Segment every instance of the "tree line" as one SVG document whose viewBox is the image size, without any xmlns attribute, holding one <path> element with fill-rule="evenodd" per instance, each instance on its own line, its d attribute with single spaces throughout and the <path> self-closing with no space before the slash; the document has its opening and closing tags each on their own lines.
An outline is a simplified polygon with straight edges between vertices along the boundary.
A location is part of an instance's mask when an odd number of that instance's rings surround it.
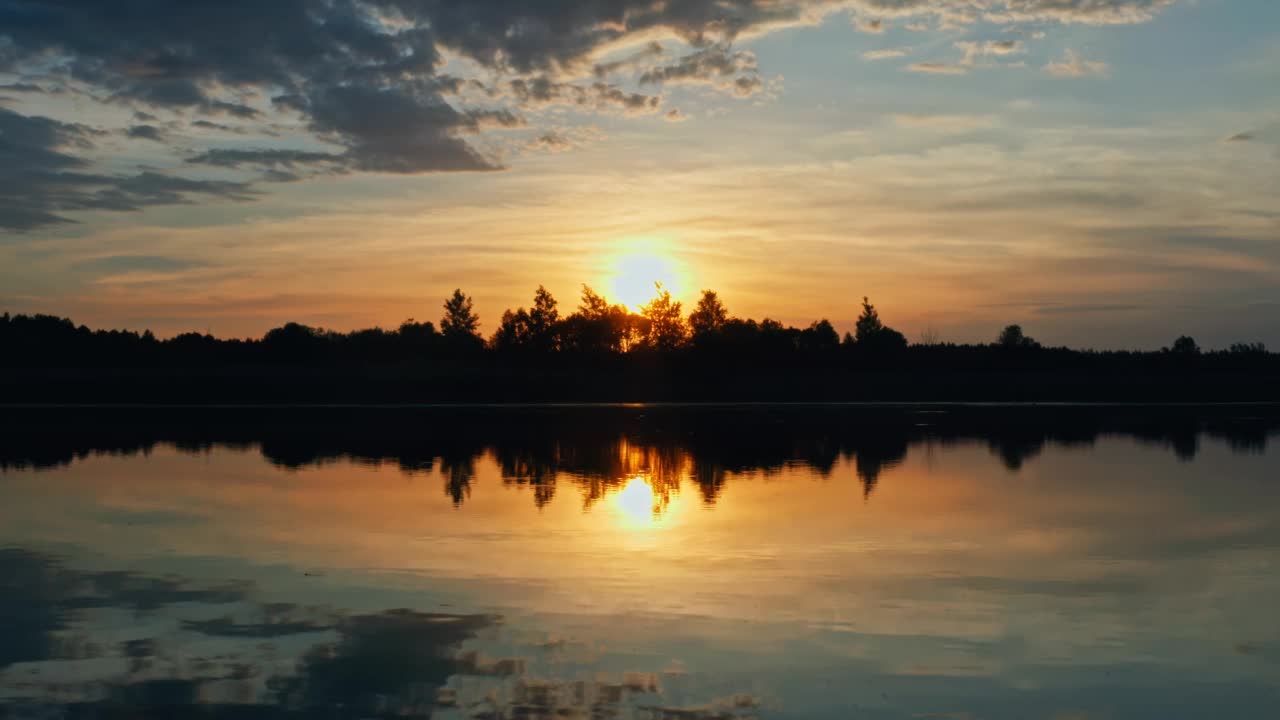
<svg viewBox="0 0 1280 720">
<path fill-rule="evenodd" d="M 656 296 L 636 313 L 583 285 L 577 308 L 565 315 L 551 293 L 539 285 L 530 306 L 504 312 L 495 331 L 484 338 L 472 298 L 459 289 L 445 300 L 439 324 L 409 319 L 393 330 L 374 328 L 342 333 L 290 322 L 256 339 L 223 339 L 192 332 L 161 340 L 149 331 L 93 330 L 64 318 L 47 315 L 0 315 L 0 367 L 246 366 L 265 365 L 341 366 L 527 367 L 624 366 L 629 364 L 694 363 L 717 367 L 840 366 L 884 366 L 896 368 L 970 369 L 1013 368 L 1091 369 L 1106 366 L 1144 367 L 1277 368 L 1279 357 L 1260 343 L 1239 343 L 1223 351 L 1205 352 L 1189 336 L 1178 337 L 1170 346 L 1154 352 L 1077 350 L 1045 347 L 1024 333 L 1020 325 L 1007 325 L 989 343 L 959 345 L 930 338 L 916 344 L 883 322 L 876 307 L 864 296 L 853 331 L 841 336 L 825 317 L 799 329 L 768 318 L 759 321 L 733 316 L 715 291 L 705 289 L 690 312 L 659 284 Z"/>
</svg>

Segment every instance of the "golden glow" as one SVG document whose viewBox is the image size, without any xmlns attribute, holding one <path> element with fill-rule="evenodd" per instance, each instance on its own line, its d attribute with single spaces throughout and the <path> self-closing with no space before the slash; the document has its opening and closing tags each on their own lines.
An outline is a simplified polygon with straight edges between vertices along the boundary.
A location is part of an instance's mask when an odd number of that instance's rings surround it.
<svg viewBox="0 0 1280 720">
<path fill-rule="evenodd" d="M 621 516 L 626 526 L 637 528 L 646 528 L 655 525 L 657 521 L 657 514 L 655 510 L 655 498 L 653 490 L 649 483 L 641 476 L 636 476 L 629 479 L 623 488 L 612 496 L 614 506 Z"/>
<path fill-rule="evenodd" d="M 609 298 L 637 311 L 657 294 L 655 283 L 659 283 L 674 296 L 679 296 L 685 289 L 687 272 L 683 265 L 670 254 L 666 242 L 656 239 L 646 238 L 623 242 L 609 264 Z"/>
</svg>

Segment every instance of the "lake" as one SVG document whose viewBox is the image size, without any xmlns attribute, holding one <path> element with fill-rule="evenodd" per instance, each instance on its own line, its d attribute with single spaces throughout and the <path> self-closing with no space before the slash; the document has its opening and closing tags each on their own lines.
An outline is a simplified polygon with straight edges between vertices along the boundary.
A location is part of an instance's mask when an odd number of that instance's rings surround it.
<svg viewBox="0 0 1280 720">
<path fill-rule="evenodd" d="M 21 409 L 9 414 L 0 447 L 0 717 L 433 718 L 885 718 L 1074 720 L 1280 717 L 1280 411 L 1266 406 L 1177 407 L 783 406 L 391 408 Z"/>
</svg>

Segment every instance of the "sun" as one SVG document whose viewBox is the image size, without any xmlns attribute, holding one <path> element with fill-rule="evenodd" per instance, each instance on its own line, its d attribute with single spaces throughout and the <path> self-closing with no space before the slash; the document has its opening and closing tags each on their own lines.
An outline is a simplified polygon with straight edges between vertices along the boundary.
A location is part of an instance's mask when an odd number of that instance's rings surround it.
<svg viewBox="0 0 1280 720">
<path fill-rule="evenodd" d="M 613 301 L 622 303 L 634 311 L 638 311 L 656 295 L 655 283 L 659 283 L 674 295 L 678 296 L 684 291 L 686 271 L 683 267 L 666 249 L 664 243 L 652 240 L 625 242 L 609 263 L 609 296 Z"/>
</svg>

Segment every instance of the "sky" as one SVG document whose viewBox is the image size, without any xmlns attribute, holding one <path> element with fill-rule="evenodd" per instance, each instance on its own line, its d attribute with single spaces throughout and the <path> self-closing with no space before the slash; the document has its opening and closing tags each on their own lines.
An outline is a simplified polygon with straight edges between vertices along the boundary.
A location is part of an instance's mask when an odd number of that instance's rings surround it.
<svg viewBox="0 0 1280 720">
<path fill-rule="evenodd" d="M 1258 341 L 1280 346 L 1280 3 L 1267 0 L 480 0 L 128 0 L 0 0 L 0 312 L 59 314 L 92 326 L 254 337 L 289 320 L 340 330 L 439 319 L 443 299 L 458 286 L 473 297 L 487 335 L 504 309 L 528 304 L 541 283 L 570 311 L 583 284 L 637 308 L 658 280 L 689 305 L 705 287 L 717 290 L 732 314 L 804 325 L 821 317 L 850 330 L 864 294 L 911 340 L 987 341 L 1012 322 L 1043 343 L 1105 348 L 1159 348 L 1188 333 L 1206 347 Z"/>
</svg>

